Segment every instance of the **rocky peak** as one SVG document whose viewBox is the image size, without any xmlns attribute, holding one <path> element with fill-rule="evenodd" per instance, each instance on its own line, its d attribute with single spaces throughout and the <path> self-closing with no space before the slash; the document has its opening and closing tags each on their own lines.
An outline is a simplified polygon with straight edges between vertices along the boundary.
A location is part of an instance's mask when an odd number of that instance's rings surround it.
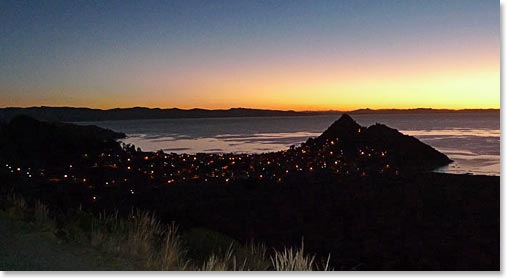
<svg viewBox="0 0 507 278">
<path fill-rule="evenodd" d="M 331 125 L 325 132 L 316 139 L 320 141 L 324 141 L 327 139 L 332 139 L 339 138 L 344 141 L 352 140 L 357 137 L 360 132 L 363 128 L 350 116 L 347 114 L 343 114 L 340 118 Z"/>
</svg>

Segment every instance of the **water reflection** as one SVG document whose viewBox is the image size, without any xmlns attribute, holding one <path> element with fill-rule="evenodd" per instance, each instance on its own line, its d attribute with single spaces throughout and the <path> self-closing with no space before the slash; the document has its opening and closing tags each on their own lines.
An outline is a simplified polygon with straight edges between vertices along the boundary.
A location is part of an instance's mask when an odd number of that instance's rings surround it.
<svg viewBox="0 0 507 278">
<path fill-rule="evenodd" d="M 319 133 L 303 132 L 296 132 L 292 133 L 270 133 L 248 134 L 222 134 L 212 137 L 189 138 L 187 137 L 168 137 L 140 135 L 131 135 L 122 142 L 133 144 L 147 151 L 152 151 L 163 150 L 167 152 L 182 153 L 216 152 L 250 153 L 269 152 L 287 149 L 290 145 L 302 143 L 310 137 L 314 137 L 319 135 Z"/>
<path fill-rule="evenodd" d="M 455 129 L 451 130 L 424 130 L 415 131 L 411 130 L 405 131 L 405 133 L 414 136 L 449 156 L 455 162 L 436 171 L 440 172 L 466 174 L 500 175 L 500 130 Z"/>
<path fill-rule="evenodd" d="M 113 121 L 82 123 L 83 124 L 94 124 L 130 135 L 125 142 L 134 144 L 144 150 L 151 151 L 163 150 L 167 152 L 184 153 L 214 152 L 256 153 L 284 150 L 291 145 L 301 143 L 309 137 L 314 137 L 319 135 L 338 118 L 338 115 L 322 115 L 324 116 L 290 117 L 223 118 L 201 119 L 180 119 Z M 367 126 L 380 122 L 397 129 L 406 134 L 414 136 L 449 156 L 455 163 L 440 171 L 456 173 L 492 174 L 500 175 L 500 122 L 499 113 L 438 113 L 436 114 L 411 114 L 401 115 L 397 114 L 353 115 L 360 125 Z"/>
<path fill-rule="evenodd" d="M 221 134 L 213 137 L 191 138 L 187 136 L 174 136 L 168 137 L 140 135 L 130 135 L 124 142 L 133 144 L 144 150 L 151 151 L 162 150 L 166 152 L 183 153 L 188 153 L 192 154 L 201 152 L 216 153 L 224 152 L 243 153 L 257 153 L 277 151 L 287 149 L 290 145 L 302 143 L 308 138 L 318 136 L 320 133 L 304 132 L 295 132 L 293 133 L 270 133 L 248 134 Z M 446 154 L 455 162 L 436 171 L 442 172 L 453 173 L 491 174 L 500 175 L 500 155 L 499 150 L 500 132 L 496 130 L 474 130 L 454 129 L 452 130 L 407 130 L 402 132 L 416 137 Z M 483 140 L 490 140 L 485 145 Z"/>
</svg>

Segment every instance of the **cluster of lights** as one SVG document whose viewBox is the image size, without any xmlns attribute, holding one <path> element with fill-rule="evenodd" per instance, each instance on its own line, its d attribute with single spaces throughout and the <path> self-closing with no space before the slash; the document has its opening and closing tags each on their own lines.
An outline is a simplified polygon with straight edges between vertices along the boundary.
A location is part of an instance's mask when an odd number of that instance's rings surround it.
<svg viewBox="0 0 507 278">
<path fill-rule="evenodd" d="M 97 186 L 120 186 L 125 185 L 131 195 L 136 194 L 129 179 L 144 186 L 152 184 L 167 185 L 190 183 L 231 183 L 237 180 L 251 179 L 268 182 L 281 183 L 291 174 L 313 174 L 324 171 L 338 175 L 350 175 L 367 176 L 372 173 L 383 174 L 391 173 L 398 174 L 398 170 L 389 163 L 389 153 L 385 150 L 376 150 L 367 146 L 363 146 L 351 155 L 344 150 L 339 139 L 328 140 L 321 142 L 309 141 L 298 146 L 291 146 L 288 150 L 259 154 L 234 154 L 214 153 L 182 154 L 158 152 L 154 153 L 146 153 L 126 148 L 116 153 L 103 153 L 97 156 L 84 154 L 82 158 L 93 163 L 83 163 L 83 161 L 76 161 L 64 167 L 49 169 L 26 169 L 9 164 L 5 164 L 5 168 L 12 173 L 26 174 L 27 178 L 34 178 L 33 173 L 39 173 L 39 178 L 52 182 L 74 182 L 78 184 L 83 184 L 94 193 Z M 97 195 L 90 195 L 93 201 L 97 200 Z M 104 173 L 97 176 L 96 171 Z"/>
</svg>

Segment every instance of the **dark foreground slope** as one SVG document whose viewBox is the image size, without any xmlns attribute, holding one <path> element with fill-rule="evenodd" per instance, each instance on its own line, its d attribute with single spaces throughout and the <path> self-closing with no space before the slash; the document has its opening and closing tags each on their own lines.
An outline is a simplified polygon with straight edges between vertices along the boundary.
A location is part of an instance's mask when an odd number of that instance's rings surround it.
<svg viewBox="0 0 507 278">
<path fill-rule="evenodd" d="M 499 177 L 455 175 L 428 173 L 394 179 L 335 179 L 330 177 L 319 180 L 303 178 L 276 187 L 270 184 L 248 184 L 240 182 L 226 186 L 214 185 L 181 185 L 136 189 L 136 195 L 127 194 L 116 188 L 102 189 L 101 199 L 94 203 L 87 202 L 88 194 L 73 186 L 48 184 L 33 186 L 17 184 L 15 189 L 22 194 L 40 199 L 58 211 L 80 207 L 95 213 L 118 210 L 126 215 L 134 207 L 154 211 L 166 222 L 177 222 L 183 234 L 195 228 L 217 231 L 245 243 L 252 241 L 265 243 L 270 247 L 298 246 L 304 237 L 305 250 L 324 258 L 331 253 L 331 264 L 335 269 L 382 270 L 499 270 L 500 248 L 500 200 Z M 0 170 L 1 179 L 12 184 L 8 174 Z"/>
<path fill-rule="evenodd" d="M 134 207 L 154 211 L 166 222 L 174 221 L 179 224 L 183 233 L 198 228 L 217 231 L 243 242 L 264 242 L 270 247 L 296 246 L 304 239 L 306 250 L 324 258 L 331 253 L 331 264 L 335 269 L 386 270 L 499 270 L 500 246 L 500 177 L 437 174 L 424 171 L 429 164 L 434 167 L 447 161 L 440 153 L 386 127 L 380 126 L 380 137 L 374 129 L 369 136 L 368 131 L 345 117 L 321 136 L 287 152 L 250 156 L 206 156 L 172 155 L 145 153 L 129 149 L 115 148 L 111 155 L 109 145 L 97 149 L 84 160 L 73 163 L 73 167 L 55 167 L 41 171 L 42 175 L 27 176 L 24 169 L 17 172 L 15 165 L 7 164 L 4 157 L 0 168 L 1 192 L 13 189 L 23 195 L 41 200 L 57 213 L 80 207 L 91 212 L 116 211 L 127 214 Z M 250 178 L 238 177 L 235 171 L 240 157 L 244 160 L 248 158 L 259 169 L 269 171 L 287 166 L 291 169 L 281 181 L 267 178 L 266 171 L 261 178 L 256 171 Z M 307 163 L 320 163 L 322 159 L 329 160 L 326 165 L 337 159 L 341 168 L 309 169 Z M 403 168 L 405 157 L 421 162 L 430 161 L 418 170 Z M 199 176 L 195 174 L 207 174 L 207 166 L 199 162 L 211 164 L 215 175 L 219 173 L 228 174 L 227 179 L 222 177 Z M 204 172 L 192 172 L 189 179 L 177 172 L 191 172 L 194 160 Z M 403 145 L 421 148 L 415 153 L 403 153 Z M 369 164 L 375 164 L 369 171 L 344 172 L 359 167 L 368 168 Z M 281 164 L 273 169 L 262 163 L 266 160 Z M 399 167 L 395 172 L 384 167 L 386 162 Z M 384 131 L 398 140 L 384 141 Z M 298 163 L 297 171 L 292 168 L 294 160 Z M 38 169 L 29 169 L 30 173 L 39 173 Z M 49 178 L 51 171 L 56 178 Z"/>
<path fill-rule="evenodd" d="M 187 227 L 204 227 L 224 233 L 245 241 L 252 239 L 265 242 L 270 246 L 294 246 L 304 237 L 305 248 L 322 256 L 330 253 L 332 264 L 336 269 L 389 270 L 499 270 L 500 246 L 500 225 L 499 178 L 437 174 L 424 174 L 416 176 L 405 177 L 395 180 L 380 180 L 304 181 L 277 188 L 181 188 L 157 191 L 154 198 L 146 199 L 144 205 L 161 213 L 168 220 L 173 219 Z"/>
<path fill-rule="evenodd" d="M 131 262 L 123 261 L 110 255 L 99 252 L 90 247 L 73 243 L 65 242 L 55 236 L 52 232 L 41 229 L 22 221 L 15 221 L 0 214 L 0 250 L 0 271 L 7 271 L 103 271 L 112 270 L 116 271 L 125 270 L 136 270 L 135 264 Z"/>
</svg>

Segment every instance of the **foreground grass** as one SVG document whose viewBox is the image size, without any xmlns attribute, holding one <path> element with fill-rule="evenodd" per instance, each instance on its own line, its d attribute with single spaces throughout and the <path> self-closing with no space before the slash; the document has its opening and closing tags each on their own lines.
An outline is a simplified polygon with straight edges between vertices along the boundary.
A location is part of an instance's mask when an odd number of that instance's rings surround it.
<svg viewBox="0 0 507 278">
<path fill-rule="evenodd" d="M 17 239 L 11 242 L 8 236 L 2 237 L 8 241 L 0 250 L 0 270 L 112 270 L 211 271 L 295 271 L 328 270 L 328 263 L 320 265 L 315 262 L 315 257 L 305 254 L 303 243 L 300 248 L 289 248 L 281 251 L 273 250 L 269 256 L 266 246 L 254 243 L 242 245 L 220 234 L 204 230 L 192 231 L 181 236 L 175 223 L 168 225 L 160 222 L 152 213 L 134 210 L 127 217 L 116 214 L 102 214 L 95 216 L 80 210 L 75 210 L 58 219 L 51 217 L 49 209 L 43 204 L 37 201 L 29 204 L 20 196 L 11 194 L 3 196 L 0 217 L 1 235 L 16 235 Z M 205 250 L 196 249 L 194 245 L 207 246 Z"/>
</svg>

